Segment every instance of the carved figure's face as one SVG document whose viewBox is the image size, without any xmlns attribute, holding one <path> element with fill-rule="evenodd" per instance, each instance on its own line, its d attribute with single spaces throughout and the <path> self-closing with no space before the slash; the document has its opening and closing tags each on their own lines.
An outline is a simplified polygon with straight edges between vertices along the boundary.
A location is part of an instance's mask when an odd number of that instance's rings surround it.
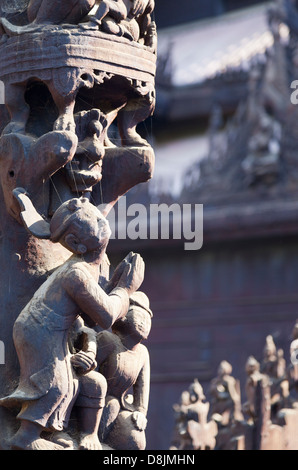
<svg viewBox="0 0 298 470">
<path fill-rule="evenodd" d="M 53 242 L 58 241 L 73 253 L 82 254 L 98 250 L 107 245 L 111 235 L 111 231 L 108 222 L 98 209 L 86 199 L 73 199 L 68 202 L 63 204 L 56 212 L 53 217 L 50 225 L 51 231 L 51 238 Z"/>
<path fill-rule="evenodd" d="M 65 167 L 66 180 L 71 190 L 75 193 L 92 191 L 92 188 L 102 180 L 102 166 L 105 153 L 104 144 L 104 139 L 107 131 L 108 123 L 104 115 L 100 110 L 92 109 L 91 111 L 78 113 L 75 117 L 76 127 L 76 132 L 79 138 L 79 142 L 75 156 L 72 161 L 68 163 Z"/>
<path fill-rule="evenodd" d="M 88 212 L 81 214 L 79 220 L 75 220 L 71 227 L 69 228 L 68 233 L 73 233 L 78 239 L 81 244 L 86 247 L 86 252 L 90 252 L 95 251 L 107 245 L 108 242 L 111 235 L 111 231 L 108 222 L 97 209 L 91 203 L 89 208 L 88 206 Z"/>
</svg>

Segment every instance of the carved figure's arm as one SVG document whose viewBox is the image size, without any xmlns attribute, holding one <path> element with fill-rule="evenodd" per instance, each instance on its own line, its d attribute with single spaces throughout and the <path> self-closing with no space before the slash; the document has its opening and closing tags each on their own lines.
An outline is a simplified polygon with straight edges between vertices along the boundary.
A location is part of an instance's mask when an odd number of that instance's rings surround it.
<svg viewBox="0 0 298 470">
<path fill-rule="evenodd" d="M 74 336 L 75 334 L 75 341 L 79 341 L 79 351 L 72 356 L 71 361 L 73 366 L 78 369 L 78 371 L 82 373 L 86 373 L 96 368 L 97 364 L 95 359 L 96 357 L 97 350 L 96 333 L 93 329 L 86 327 L 82 319 L 79 317 L 76 322 L 75 327 Z"/>
<path fill-rule="evenodd" d="M 126 315 L 129 307 L 129 296 L 138 290 L 143 281 L 145 267 L 143 259 L 140 255 L 131 252 L 125 259 L 126 266 L 115 288 L 108 294 L 98 285 L 86 269 L 76 266 L 72 269 L 67 277 L 64 281 L 66 291 L 74 300 L 82 312 L 84 312 L 95 324 L 100 326 L 105 329 L 110 328 L 117 319 Z"/>
<path fill-rule="evenodd" d="M 70 276 L 64 281 L 64 285 L 67 292 L 72 298 L 83 313 L 87 315 L 95 324 L 100 326 L 105 329 L 109 329 L 117 319 L 127 313 L 129 305 L 129 296 L 126 289 L 117 287 L 108 295 L 105 292 L 85 270 L 75 266 L 70 272 Z"/>
<path fill-rule="evenodd" d="M 78 140 L 75 134 L 65 131 L 54 131 L 46 134 L 38 139 L 36 143 L 32 147 L 29 157 L 30 167 L 35 169 L 35 173 L 38 173 L 39 178 L 47 179 L 57 171 L 71 161 L 76 151 Z"/>
<path fill-rule="evenodd" d="M 144 364 L 139 375 L 133 388 L 134 403 L 134 407 L 136 411 L 140 411 L 142 413 L 146 416 L 147 414 L 149 401 L 150 381 L 150 364 L 149 355 L 148 351 L 146 347 L 142 345 L 144 352 Z"/>
<path fill-rule="evenodd" d="M 144 364 L 142 368 L 135 384 L 133 388 L 134 404 L 135 411 L 132 416 L 133 421 L 137 429 L 142 430 L 146 429 L 147 421 L 146 417 L 148 409 L 150 388 L 150 363 L 148 350 L 142 345 L 144 352 Z"/>
<path fill-rule="evenodd" d="M 107 331 L 103 331 L 97 334 L 97 356 L 96 358 L 98 366 L 100 367 L 114 351 L 115 349 L 115 336 L 114 334 Z"/>
</svg>

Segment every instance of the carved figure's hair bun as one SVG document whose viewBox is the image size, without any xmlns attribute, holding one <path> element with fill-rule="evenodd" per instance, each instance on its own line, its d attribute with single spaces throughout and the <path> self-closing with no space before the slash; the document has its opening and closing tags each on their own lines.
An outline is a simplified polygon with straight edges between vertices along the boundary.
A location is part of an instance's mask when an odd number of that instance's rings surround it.
<svg viewBox="0 0 298 470">
<path fill-rule="evenodd" d="M 75 212 L 77 210 L 81 207 L 80 200 L 78 199 L 73 199 L 69 201 L 67 205 L 67 209 L 71 212 Z"/>
<path fill-rule="evenodd" d="M 68 201 L 67 205 L 67 209 L 71 212 L 74 212 L 81 208 L 82 208 L 83 205 L 89 202 L 90 201 L 86 198 L 82 198 L 78 199 L 79 198 L 75 198 Z"/>
<path fill-rule="evenodd" d="M 149 299 L 146 295 L 145 293 L 138 291 L 136 292 L 130 296 L 130 306 L 136 306 L 141 308 L 147 311 L 152 319 L 153 316 L 153 313 L 151 309 L 150 308 L 150 304 Z"/>
</svg>

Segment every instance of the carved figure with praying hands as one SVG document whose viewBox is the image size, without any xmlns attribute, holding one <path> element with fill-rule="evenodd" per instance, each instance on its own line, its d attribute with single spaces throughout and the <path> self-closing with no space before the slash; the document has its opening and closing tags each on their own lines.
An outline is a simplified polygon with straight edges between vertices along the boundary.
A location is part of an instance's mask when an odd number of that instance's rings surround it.
<svg viewBox="0 0 298 470">
<path fill-rule="evenodd" d="M 98 210 L 86 198 L 70 200 L 62 205 L 55 213 L 49 225 L 36 212 L 30 200 L 20 189 L 13 191 L 22 208 L 21 216 L 26 227 L 36 236 L 42 238 L 49 238 L 55 243 L 60 243 L 74 255 L 54 272 L 38 290 L 16 320 L 13 331 L 14 341 L 20 364 L 20 379 L 18 387 L 12 394 L 0 400 L 1 406 L 11 406 L 22 405 L 18 417 L 21 421 L 21 427 L 10 443 L 16 449 L 50 449 L 52 444 L 40 438 L 41 432 L 52 430 L 60 431 L 67 427 L 70 412 L 79 392 L 71 364 L 71 357 L 67 344 L 69 331 L 78 316 L 82 316 L 87 324 L 100 326 L 104 329 L 110 328 L 114 322 L 127 314 L 130 296 L 140 287 L 144 276 L 144 262 L 138 254 L 130 253 L 119 266 L 117 283 L 108 295 L 98 284 L 100 264 L 103 260 L 110 235 L 110 231 L 108 223 Z"/>
</svg>

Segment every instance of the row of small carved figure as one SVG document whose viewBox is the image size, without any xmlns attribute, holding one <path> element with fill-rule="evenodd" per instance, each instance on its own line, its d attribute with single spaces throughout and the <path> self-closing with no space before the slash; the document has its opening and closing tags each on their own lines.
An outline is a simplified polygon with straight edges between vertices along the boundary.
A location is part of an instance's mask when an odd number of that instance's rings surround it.
<svg viewBox="0 0 298 470">
<path fill-rule="evenodd" d="M 262 361 L 258 362 L 254 356 L 249 357 L 246 364 L 247 381 L 245 387 L 247 401 L 242 405 L 241 400 L 240 383 L 232 375 L 232 365 L 225 360 L 220 363 L 217 377 L 212 380 L 209 388 L 210 402 L 206 402 L 206 398 L 202 387 L 197 379 L 190 385 L 189 389 L 182 393 L 179 404 L 174 405 L 175 417 L 175 428 L 170 449 L 191 450 L 266 450 L 274 445 L 267 442 L 270 438 L 272 427 L 282 429 L 285 424 L 285 410 L 291 410 L 296 412 L 298 399 L 298 321 L 293 330 L 293 339 L 290 346 L 291 363 L 287 367 L 283 350 L 277 349 L 272 336 L 267 336 Z M 298 428 L 297 430 L 297 446 L 298 444 Z"/>
<path fill-rule="evenodd" d="M 85 29 L 98 29 L 108 34 L 112 34 L 121 37 L 126 37 L 127 39 L 139 42 L 147 46 L 153 47 L 153 43 L 156 35 L 156 25 L 151 19 L 151 15 L 154 9 L 155 4 L 154 0 L 103 0 L 99 1 L 93 0 L 30 0 L 27 9 L 27 15 L 29 24 L 22 26 L 17 26 L 12 24 L 5 18 L 1 19 L 2 32 L 9 36 L 22 34 L 37 31 L 46 26 L 63 24 L 64 25 L 76 25 L 80 24 Z M 98 7 L 94 14 L 87 15 L 97 6 Z"/>
</svg>

